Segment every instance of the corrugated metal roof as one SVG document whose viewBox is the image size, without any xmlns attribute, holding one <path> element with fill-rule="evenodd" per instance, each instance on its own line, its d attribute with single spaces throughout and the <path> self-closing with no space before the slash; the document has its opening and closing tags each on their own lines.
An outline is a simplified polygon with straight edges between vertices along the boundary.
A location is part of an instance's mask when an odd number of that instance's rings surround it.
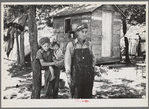
<svg viewBox="0 0 149 109">
<path fill-rule="evenodd" d="M 94 10 L 102 5 L 103 4 L 85 4 L 83 5 L 82 5 L 78 7 L 67 7 L 63 9 L 56 12 L 55 15 L 50 15 L 53 16 L 61 16 L 70 15 L 83 13 L 90 12 L 94 11 Z"/>
</svg>

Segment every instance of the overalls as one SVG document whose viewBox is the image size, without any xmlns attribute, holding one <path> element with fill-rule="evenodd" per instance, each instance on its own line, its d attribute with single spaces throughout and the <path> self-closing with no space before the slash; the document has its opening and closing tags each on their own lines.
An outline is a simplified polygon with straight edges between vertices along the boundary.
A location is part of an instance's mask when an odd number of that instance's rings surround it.
<svg viewBox="0 0 149 109">
<path fill-rule="evenodd" d="M 72 70 L 71 74 L 72 80 L 72 85 L 70 86 L 71 98 L 92 98 L 92 90 L 94 77 L 94 73 L 92 63 L 92 58 L 91 54 L 89 50 L 89 48 L 83 48 L 79 49 L 77 48 L 76 50 L 74 43 L 72 42 L 74 46 L 74 53 L 72 59 L 72 64 L 71 68 Z"/>
<path fill-rule="evenodd" d="M 45 76 L 44 74 L 45 80 L 45 97 L 46 99 L 51 98 L 58 98 L 58 93 L 59 81 L 60 69 L 57 67 L 55 66 L 51 66 L 54 68 L 54 72 L 55 78 L 53 81 L 49 81 L 51 80 L 51 74 L 49 70 L 49 67 L 47 66 L 43 67 L 42 67 L 45 71 Z M 52 49 L 49 54 L 43 54 L 43 56 L 46 60 L 48 62 L 52 62 L 53 53 Z"/>
</svg>

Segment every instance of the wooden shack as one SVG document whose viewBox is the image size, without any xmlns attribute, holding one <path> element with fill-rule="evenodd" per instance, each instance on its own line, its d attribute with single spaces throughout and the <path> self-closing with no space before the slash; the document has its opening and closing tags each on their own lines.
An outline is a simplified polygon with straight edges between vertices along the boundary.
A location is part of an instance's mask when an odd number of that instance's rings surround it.
<svg viewBox="0 0 149 109">
<path fill-rule="evenodd" d="M 95 57 L 97 61 L 97 64 L 103 63 L 116 62 L 120 61 L 120 40 L 122 25 L 122 18 L 125 17 L 124 13 L 115 5 L 102 5 L 90 4 L 88 5 L 82 5 L 77 7 L 73 7 L 65 8 L 56 13 L 56 14 L 50 17 L 53 18 L 53 22 L 54 34 L 56 35 L 57 39 L 57 40 L 60 44 L 60 45 L 64 52 L 65 52 L 66 46 L 68 43 L 69 42 L 74 39 L 74 35 L 73 37 L 69 34 L 75 30 L 78 24 L 82 22 L 86 22 L 88 25 L 88 27 L 87 40 L 91 41 L 92 45 L 92 50 Z"/>
</svg>

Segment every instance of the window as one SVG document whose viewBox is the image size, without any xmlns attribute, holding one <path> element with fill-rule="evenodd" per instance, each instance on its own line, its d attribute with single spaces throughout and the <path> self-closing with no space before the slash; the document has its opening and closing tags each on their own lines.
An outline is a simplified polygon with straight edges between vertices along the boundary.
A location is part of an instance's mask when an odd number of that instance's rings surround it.
<svg viewBox="0 0 149 109">
<path fill-rule="evenodd" d="M 71 30 L 71 19 L 70 18 L 66 18 L 65 21 L 65 25 L 64 23 L 65 27 L 65 33 L 69 33 Z"/>
</svg>

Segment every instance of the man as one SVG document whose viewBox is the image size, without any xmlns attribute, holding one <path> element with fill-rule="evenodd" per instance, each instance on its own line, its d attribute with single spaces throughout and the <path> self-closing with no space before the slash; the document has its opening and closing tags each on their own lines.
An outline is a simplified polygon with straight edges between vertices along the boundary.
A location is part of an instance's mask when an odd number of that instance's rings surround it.
<svg viewBox="0 0 149 109">
<path fill-rule="evenodd" d="M 67 48 L 66 46 L 65 59 L 65 67 L 67 79 L 70 89 L 71 94 L 71 98 L 92 98 L 92 91 L 94 76 L 94 71 L 95 59 L 93 56 L 92 51 L 92 47 L 90 42 L 86 40 L 88 27 L 86 23 L 81 23 L 81 24 L 77 26 L 76 31 L 77 38 L 73 41 L 68 43 Z"/>
</svg>

